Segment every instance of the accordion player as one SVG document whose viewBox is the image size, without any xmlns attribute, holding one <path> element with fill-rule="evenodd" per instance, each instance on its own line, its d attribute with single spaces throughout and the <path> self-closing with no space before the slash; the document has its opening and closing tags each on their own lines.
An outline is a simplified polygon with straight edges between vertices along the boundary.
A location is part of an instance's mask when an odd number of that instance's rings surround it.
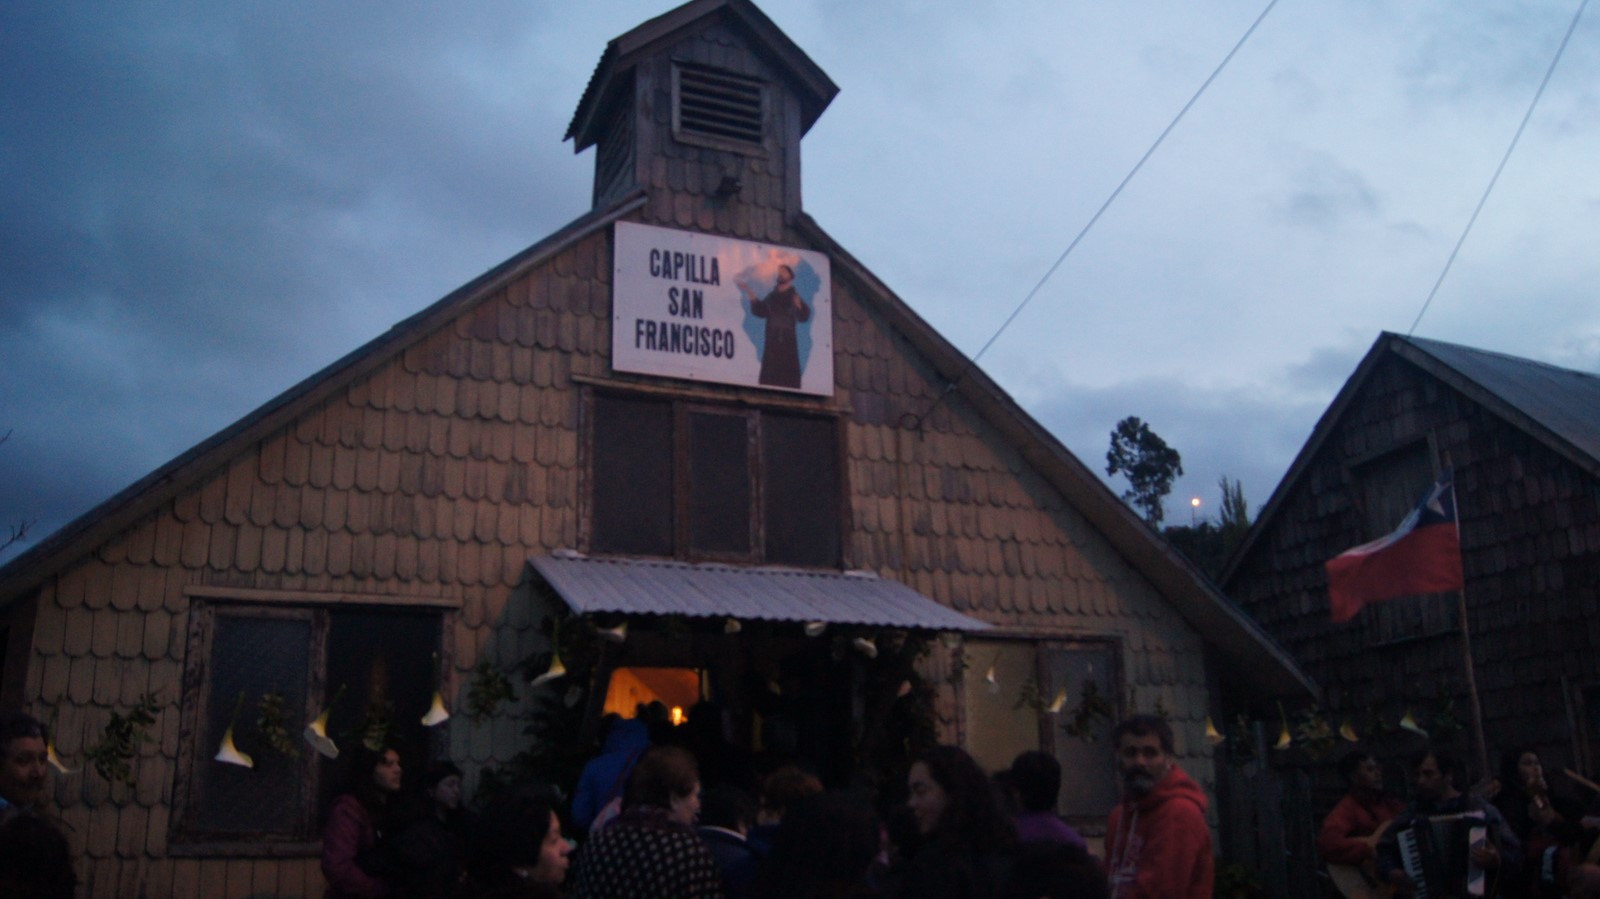
<svg viewBox="0 0 1600 899">
<path fill-rule="evenodd" d="M 1426 899 L 1459 899 L 1496 896 L 1498 885 L 1516 872 L 1520 858 L 1520 845 L 1498 810 L 1486 802 L 1454 788 L 1454 761 L 1428 752 L 1413 760 L 1414 802 L 1395 821 L 1378 846 L 1377 869 L 1380 880 L 1396 888 L 1397 896 L 1417 896 Z"/>
</svg>

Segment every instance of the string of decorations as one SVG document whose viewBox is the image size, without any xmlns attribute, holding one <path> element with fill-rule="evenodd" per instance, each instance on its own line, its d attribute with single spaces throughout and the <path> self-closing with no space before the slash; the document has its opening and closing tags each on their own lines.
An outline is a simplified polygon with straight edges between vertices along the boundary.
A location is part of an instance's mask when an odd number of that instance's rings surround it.
<svg viewBox="0 0 1600 899">
<path fill-rule="evenodd" d="M 1315 760 L 1340 742 L 1360 743 L 1365 735 L 1406 732 L 1423 739 L 1447 738 L 1463 729 L 1455 714 L 1455 699 L 1440 686 L 1436 704 L 1421 715 L 1409 706 L 1394 725 L 1387 725 L 1374 708 L 1359 727 L 1355 715 L 1346 713 L 1337 729 L 1317 704 L 1291 715 L 1278 702 L 1277 738 L 1270 748 L 1281 753 L 1296 748 Z M 1108 731 L 1117 713 L 1110 696 L 1102 690 L 1090 665 L 1074 696 L 1070 682 L 1057 684 L 1049 695 L 1032 678 L 1018 685 L 1012 709 L 1028 708 L 1057 720 L 1064 733 L 1087 742 Z M 154 693 L 146 693 L 126 713 L 113 711 L 98 739 L 84 750 L 84 762 L 108 782 L 135 783 L 132 765 L 142 745 L 156 741 L 148 734 L 162 708 Z M 552 684 L 569 676 L 562 649 L 580 652 L 585 673 L 594 666 L 594 647 L 600 643 L 621 644 L 628 640 L 628 621 L 603 629 L 584 617 L 566 618 L 569 633 L 564 636 L 562 619 L 546 620 L 551 649 L 522 661 L 530 691 Z M 294 759 L 301 756 L 288 728 L 288 698 L 275 688 L 258 695 L 251 747 Z M 466 696 L 469 719 L 476 723 L 497 715 L 505 704 L 519 701 L 511 678 L 489 659 L 482 659 L 471 675 Z M 1227 747 L 1232 761 L 1249 761 L 1256 753 L 1252 736 L 1261 728 L 1240 713 L 1229 733 L 1224 733 L 1209 714 L 1204 717 L 1204 738 L 1211 747 Z M 392 745 L 396 735 L 392 702 L 374 697 L 352 735 L 370 747 Z M 240 721 L 249 695 L 239 692 L 213 761 L 252 770 L 257 759 L 240 747 Z M 337 760 L 341 750 L 329 732 L 329 718 L 347 691 L 343 684 L 301 733 L 304 741 L 321 757 Z M 431 729 L 450 721 L 440 657 L 432 654 L 434 691 L 420 724 Z M 60 756 L 54 739 L 63 698 L 59 696 L 51 711 L 46 760 L 62 776 L 78 773 Z M 967 669 L 964 646 L 956 635 L 944 634 L 940 640 L 950 653 L 950 685 L 960 684 Z M 871 661 L 879 658 L 878 636 L 841 635 L 835 643 Z M 982 683 L 990 696 L 1003 692 L 998 649 L 984 670 Z M 585 688 L 574 682 L 559 698 L 560 705 L 573 710 Z M 896 679 L 893 695 L 902 700 L 914 690 L 913 675 Z M 807 638 L 819 638 L 828 630 L 827 622 L 809 621 L 800 628 Z M 720 629 L 729 636 L 743 632 L 744 623 L 728 616 Z M 1137 693 L 1129 690 L 1127 709 L 1139 709 Z M 1159 697 L 1153 704 L 1154 714 L 1169 717 Z M 667 629 L 684 624 L 667 621 Z"/>
</svg>

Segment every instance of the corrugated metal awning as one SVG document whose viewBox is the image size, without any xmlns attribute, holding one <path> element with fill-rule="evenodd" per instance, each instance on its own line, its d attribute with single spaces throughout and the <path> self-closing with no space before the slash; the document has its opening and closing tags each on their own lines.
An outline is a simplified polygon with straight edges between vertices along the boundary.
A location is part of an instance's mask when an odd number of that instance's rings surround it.
<svg viewBox="0 0 1600 899">
<path fill-rule="evenodd" d="M 533 557 L 529 562 L 576 613 L 618 613 L 642 615 L 674 615 L 873 626 L 907 629 L 968 632 L 989 629 L 990 625 L 946 608 L 902 584 L 870 574 L 610 558 L 591 558 L 575 555 Z"/>
</svg>

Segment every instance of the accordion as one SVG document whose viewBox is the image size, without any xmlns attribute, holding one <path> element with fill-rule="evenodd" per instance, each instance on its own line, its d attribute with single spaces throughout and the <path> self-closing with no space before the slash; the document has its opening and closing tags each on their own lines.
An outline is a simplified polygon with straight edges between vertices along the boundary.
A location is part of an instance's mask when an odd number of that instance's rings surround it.
<svg viewBox="0 0 1600 899">
<path fill-rule="evenodd" d="M 1472 861 L 1470 849 L 1485 842 L 1487 830 L 1484 814 L 1479 810 L 1460 814 L 1420 818 L 1396 834 L 1404 870 L 1416 885 L 1418 899 L 1454 899 L 1485 896 L 1486 873 Z"/>
</svg>

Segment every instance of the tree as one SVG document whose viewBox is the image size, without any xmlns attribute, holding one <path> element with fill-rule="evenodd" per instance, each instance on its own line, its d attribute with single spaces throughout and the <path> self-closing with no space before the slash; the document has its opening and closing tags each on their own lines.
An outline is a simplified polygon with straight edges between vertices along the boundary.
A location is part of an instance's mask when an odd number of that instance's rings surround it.
<svg viewBox="0 0 1600 899">
<path fill-rule="evenodd" d="M 1224 474 L 1219 480 L 1219 487 L 1222 498 L 1219 525 L 1224 541 L 1225 556 L 1231 556 L 1233 551 L 1242 543 L 1251 526 L 1247 502 L 1244 497 L 1241 480 L 1231 480 Z"/>
<path fill-rule="evenodd" d="M 1169 446 L 1135 415 L 1121 420 L 1110 436 L 1110 447 L 1107 453 L 1107 475 L 1125 474 L 1131 487 L 1121 497 L 1141 512 L 1145 520 L 1153 526 L 1159 526 L 1164 519 L 1163 499 L 1171 490 L 1174 478 L 1183 474 L 1180 454 Z"/>
<path fill-rule="evenodd" d="M 1230 479 L 1225 475 L 1218 480 L 1222 498 L 1218 523 L 1203 520 L 1192 526 L 1174 526 L 1164 529 L 1163 533 L 1170 543 L 1215 581 L 1220 579 L 1225 566 L 1248 534 L 1251 524 L 1241 482 Z"/>
</svg>

